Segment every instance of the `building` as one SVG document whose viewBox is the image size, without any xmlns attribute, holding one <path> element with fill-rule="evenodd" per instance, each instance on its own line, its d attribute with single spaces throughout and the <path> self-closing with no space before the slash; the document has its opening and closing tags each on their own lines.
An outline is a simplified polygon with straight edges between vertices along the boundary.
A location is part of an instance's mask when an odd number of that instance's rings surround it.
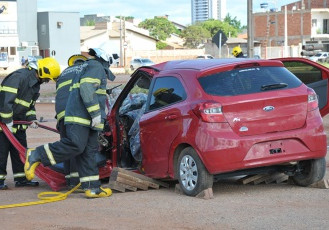
<svg viewBox="0 0 329 230">
<path fill-rule="evenodd" d="M 329 51 L 329 0 L 301 0 L 281 7 L 279 11 L 271 10 L 264 12 L 253 13 L 254 27 L 254 39 L 261 42 L 263 49 L 266 47 L 271 47 L 284 46 L 286 40 L 286 45 L 290 47 L 293 46 L 300 46 L 309 43 L 319 43 L 323 44 L 323 51 Z M 288 54 L 284 56 L 296 56 Z"/>
<path fill-rule="evenodd" d="M 213 19 L 222 20 L 226 17 L 226 0 L 191 0 L 191 6 L 192 24 L 196 24 L 194 23 L 199 22 L 205 21 L 209 19 Z"/>
<path fill-rule="evenodd" d="M 37 21 L 37 0 L 8 0 L 6 1 L 0 1 L 0 51 L 2 57 L 7 56 L 7 60 L 9 65 L 19 65 L 21 57 L 23 56 L 27 59 L 27 56 L 35 56 L 39 54 L 38 46 Z"/>
</svg>

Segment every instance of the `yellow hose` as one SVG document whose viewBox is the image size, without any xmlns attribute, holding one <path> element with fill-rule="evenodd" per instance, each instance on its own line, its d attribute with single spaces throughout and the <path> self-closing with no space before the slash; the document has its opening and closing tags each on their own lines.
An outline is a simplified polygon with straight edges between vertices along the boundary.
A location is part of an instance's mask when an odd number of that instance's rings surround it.
<svg viewBox="0 0 329 230">
<path fill-rule="evenodd" d="M 81 183 L 78 184 L 78 185 L 73 188 L 69 191 L 65 193 L 59 192 L 42 192 L 38 194 L 39 201 L 35 201 L 22 203 L 13 204 L 5 205 L 0 206 L 0 209 L 2 209 L 18 207 L 28 206 L 42 204 L 59 201 L 66 199 L 68 195 L 69 195 L 80 187 Z"/>
</svg>

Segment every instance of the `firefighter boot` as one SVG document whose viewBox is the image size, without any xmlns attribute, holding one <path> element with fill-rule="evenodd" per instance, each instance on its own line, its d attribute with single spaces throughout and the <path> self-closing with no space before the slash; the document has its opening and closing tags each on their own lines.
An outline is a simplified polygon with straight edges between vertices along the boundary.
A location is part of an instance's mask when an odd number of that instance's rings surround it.
<svg viewBox="0 0 329 230">
<path fill-rule="evenodd" d="M 37 153 L 38 152 L 32 151 L 35 149 L 27 149 L 26 154 L 26 159 L 24 167 L 24 169 L 27 180 L 29 180 L 29 181 L 33 179 L 35 175 L 35 170 L 40 163 L 40 158 Z"/>
<path fill-rule="evenodd" d="M 104 188 L 101 187 L 97 188 L 87 189 L 85 192 L 85 196 L 88 198 L 98 198 L 107 197 L 111 195 L 112 194 L 112 190 L 109 188 Z"/>
</svg>

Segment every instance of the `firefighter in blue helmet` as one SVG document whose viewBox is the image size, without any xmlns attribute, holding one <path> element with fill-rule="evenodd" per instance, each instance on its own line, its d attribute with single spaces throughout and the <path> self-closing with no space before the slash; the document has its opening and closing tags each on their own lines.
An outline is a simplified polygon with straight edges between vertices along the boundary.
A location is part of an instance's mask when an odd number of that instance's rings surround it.
<svg viewBox="0 0 329 230">
<path fill-rule="evenodd" d="M 22 121 L 32 121 L 30 127 L 37 128 L 38 126 L 36 118 L 35 103 L 39 95 L 40 86 L 43 82 L 47 82 L 51 79 L 54 80 L 60 75 L 60 67 L 57 61 L 52 58 L 45 58 L 37 61 L 31 61 L 26 68 L 22 68 L 15 71 L 10 74 L 2 81 L 0 89 L 0 121 L 6 124 L 9 129 L 20 143 L 25 147 L 27 147 L 26 133 L 27 125 L 13 125 L 13 120 Z M 8 155 L 10 151 L 13 174 L 16 187 L 21 186 L 38 186 L 38 182 L 34 181 L 28 181 L 24 173 L 24 165 L 21 161 L 17 150 L 10 142 L 0 128 L 0 190 L 9 188 L 4 182 L 7 174 L 6 170 Z"/>
<path fill-rule="evenodd" d="M 96 159 L 96 154 L 98 150 L 98 132 L 103 130 L 105 117 L 106 84 L 108 79 L 114 81 L 114 76 L 109 69 L 109 67 L 112 61 L 110 56 L 102 50 L 97 48 L 89 49 L 89 55 L 95 57 L 84 62 L 81 66 L 82 68 L 80 72 L 76 72 L 76 75 L 73 80 L 65 111 L 64 119 L 66 132 L 66 137 L 57 142 L 47 144 L 40 146 L 35 149 L 28 149 L 26 153 L 25 171 L 27 179 L 31 180 L 34 176 L 36 167 L 41 163 L 45 166 L 54 165 L 69 159 L 75 157 L 81 185 L 85 192 L 86 198 L 94 198 L 111 196 L 112 192 L 110 188 L 102 188 L 99 179 L 99 174 Z"/>
<path fill-rule="evenodd" d="M 57 123 L 57 129 L 60 133 L 61 138 L 66 138 L 66 131 L 64 121 L 65 110 L 70 92 L 70 88 L 72 85 L 73 78 L 75 77 L 77 72 L 81 72 L 85 66 L 81 65 L 88 59 L 84 55 L 76 54 L 71 56 L 68 60 L 68 65 L 69 67 L 64 70 L 59 77 L 56 82 L 56 88 L 55 107 Z M 79 184 L 79 175 L 77 170 L 75 158 L 72 158 L 64 162 L 64 172 L 66 180 L 67 185 L 69 189 L 74 187 Z"/>
</svg>

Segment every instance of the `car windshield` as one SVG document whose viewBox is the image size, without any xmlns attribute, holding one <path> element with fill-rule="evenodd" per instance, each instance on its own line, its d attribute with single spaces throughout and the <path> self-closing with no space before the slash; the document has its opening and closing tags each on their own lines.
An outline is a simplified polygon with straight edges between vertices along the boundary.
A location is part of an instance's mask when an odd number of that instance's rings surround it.
<svg viewBox="0 0 329 230">
<path fill-rule="evenodd" d="M 141 59 L 143 63 L 151 63 L 153 62 L 149 59 Z"/>
<path fill-rule="evenodd" d="M 222 72 L 202 77 L 198 79 L 202 87 L 207 94 L 219 96 L 233 96 L 238 95 L 255 93 L 267 91 L 272 90 L 277 90 L 284 89 L 295 88 L 301 85 L 302 83 L 299 79 L 284 67 L 256 67 L 252 68 L 235 69 L 230 71 Z"/>
</svg>

